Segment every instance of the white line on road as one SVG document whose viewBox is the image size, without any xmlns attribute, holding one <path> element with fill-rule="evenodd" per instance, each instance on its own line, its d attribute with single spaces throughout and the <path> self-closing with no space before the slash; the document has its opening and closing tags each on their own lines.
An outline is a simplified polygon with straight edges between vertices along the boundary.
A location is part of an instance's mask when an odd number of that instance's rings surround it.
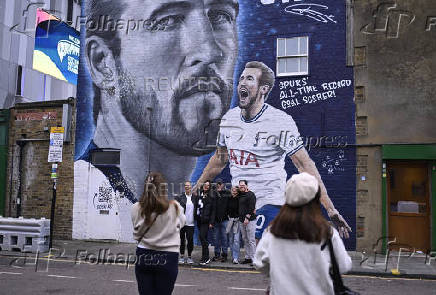
<svg viewBox="0 0 436 295">
<path fill-rule="evenodd" d="M 253 270 L 232 270 L 226 269 L 208 268 L 201 268 L 193 267 L 190 269 L 195 270 L 207 271 L 216 272 L 220 272 L 235 273 L 239 273 L 256 274 L 260 274 L 261 272 Z"/>
<path fill-rule="evenodd" d="M 180 284 L 175 284 L 176 287 L 195 287 L 198 285 L 194 285 Z"/>
<path fill-rule="evenodd" d="M 77 277 L 70 276 L 56 275 L 48 275 L 46 276 L 60 278 L 65 278 L 76 279 Z"/>
<path fill-rule="evenodd" d="M 232 287 L 228 287 L 228 289 L 237 290 L 241 290 L 256 291 L 260 291 L 264 292 L 267 290 L 265 289 L 260 289 L 252 288 L 248 288 Z"/>
<path fill-rule="evenodd" d="M 22 275 L 22 273 L 7 272 L 0 272 L 0 274 L 4 274 L 15 275 Z"/>
<path fill-rule="evenodd" d="M 133 283 L 136 281 L 128 280 L 112 280 L 115 282 L 122 282 Z"/>
<path fill-rule="evenodd" d="M 434 279 L 420 278 L 413 278 L 395 277 L 385 277 L 366 275 L 342 275 L 343 277 L 350 278 L 364 278 L 369 279 L 388 280 L 395 280 L 414 281 L 434 281 Z"/>
</svg>

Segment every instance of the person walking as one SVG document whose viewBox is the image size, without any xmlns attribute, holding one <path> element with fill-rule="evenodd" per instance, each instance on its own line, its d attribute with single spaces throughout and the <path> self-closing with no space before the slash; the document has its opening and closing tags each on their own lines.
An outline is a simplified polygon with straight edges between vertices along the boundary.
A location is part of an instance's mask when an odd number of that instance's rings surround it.
<svg viewBox="0 0 436 295">
<path fill-rule="evenodd" d="M 190 181 L 185 181 L 184 186 L 185 192 L 180 195 L 176 199 L 180 204 L 183 208 L 186 219 L 186 223 L 184 227 L 180 230 L 180 241 L 181 239 L 180 247 L 180 251 L 179 264 L 183 264 L 185 263 L 189 264 L 193 264 L 192 255 L 193 250 L 194 246 L 194 228 L 195 230 L 194 221 L 194 202 L 192 194 L 192 186 Z M 186 258 L 184 257 L 185 251 L 186 241 L 187 243 L 187 250 L 188 254 Z"/>
<path fill-rule="evenodd" d="M 295 294 L 321 294 L 334 295 L 333 283 L 329 273 L 330 257 L 328 244 L 330 239 L 332 243 L 340 273 L 350 271 L 352 264 L 351 259 L 346 250 L 337 230 L 332 227 L 324 218 L 321 212 L 321 194 L 318 179 L 307 173 L 294 175 L 287 183 L 285 191 L 286 201 L 278 214 L 264 233 L 257 247 L 254 264 L 257 269 L 268 270 L 270 278 L 270 295 Z"/>
<path fill-rule="evenodd" d="M 217 186 L 216 197 L 215 196 L 216 206 L 215 223 L 213 228 L 214 232 L 214 256 L 212 261 L 217 261 L 226 262 L 228 254 L 228 239 L 226 231 L 227 226 L 228 222 L 228 201 L 230 197 L 230 191 L 225 189 L 225 185 L 222 180 L 223 179 L 218 178 L 216 182 Z"/>
<path fill-rule="evenodd" d="M 255 233 L 256 227 L 256 213 L 255 215 L 256 198 L 255 194 L 248 189 L 248 184 L 246 180 L 240 180 L 239 183 L 239 209 L 238 207 L 240 225 L 242 236 L 244 242 L 245 254 L 245 259 L 241 264 L 248 264 L 252 265 L 256 247 Z"/>
<path fill-rule="evenodd" d="M 178 255 L 180 244 L 180 229 L 185 225 L 185 216 L 182 212 L 183 209 L 177 201 L 168 201 L 168 185 L 163 175 L 158 172 L 151 172 L 146 179 L 143 193 L 139 201 L 132 206 L 131 213 L 131 217 L 133 225 L 133 237 L 138 243 L 136 251 L 137 261 L 135 265 L 135 273 L 137 281 L 139 294 L 158 295 L 167 295 L 172 294 L 178 273 Z"/>
<path fill-rule="evenodd" d="M 229 247 L 231 251 L 232 259 L 233 264 L 239 264 L 240 242 L 240 236 L 241 234 L 239 220 L 239 210 L 238 212 L 239 204 L 239 200 L 238 196 L 239 192 L 239 188 L 240 187 L 236 186 L 231 188 L 231 196 L 228 201 L 228 207 L 227 214 L 229 219 L 226 230 L 229 240 Z"/>
<path fill-rule="evenodd" d="M 213 228 L 215 220 L 215 196 L 214 191 L 211 187 L 211 183 L 208 179 L 203 185 L 201 190 L 196 199 L 194 206 L 195 215 L 200 234 L 200 240 L 202 248 L 202 257 L 200 263 L 202 265 L 210 264 L 208 235 L 209 229 Z"/>
</svg>

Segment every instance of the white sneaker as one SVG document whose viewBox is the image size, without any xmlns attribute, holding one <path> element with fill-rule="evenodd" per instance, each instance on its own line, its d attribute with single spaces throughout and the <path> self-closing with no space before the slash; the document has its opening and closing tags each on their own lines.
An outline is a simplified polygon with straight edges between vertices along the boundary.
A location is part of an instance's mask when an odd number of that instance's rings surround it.
<svg viewBox="0 0 436 295">
<path fill-rule="evenodd" d="M 191 257 L 188 257 L 186 261 L 187 264 L 193 264 L 194 263 Z"/>
<path fill-rule="evenodd" d="M 239 264 L 239 261 L 237 259 L 233 259 L 233 264 Z"/>
<path fill-rule="evenodd" d="M 179 264 L 184 264 L 185 263 L 185 259 L 182 255 L 179 259 Z"/>
</svg>

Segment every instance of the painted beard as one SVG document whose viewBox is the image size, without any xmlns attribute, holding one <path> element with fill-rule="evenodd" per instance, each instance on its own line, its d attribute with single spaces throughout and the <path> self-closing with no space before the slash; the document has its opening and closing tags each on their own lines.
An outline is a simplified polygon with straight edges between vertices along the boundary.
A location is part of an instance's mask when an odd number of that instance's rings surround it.
<svg viewBox="0 0 436 295">
<path fill-rule="evenodd" d="M 118 71 L 121 73 L 119 81 L 121 106 L 123 114 L 129 122 L 138 132 L 142 133 L 166 148 L 175 152 L 180 155 L 199 156 L 209 153 L 215 149 L 220 120 L 229 107 L 232 90 L 228 85 L 220 95 L 212 91 L 195 92 L 184 89 L 176 89 L 169 100 L 159 97 L 154 89 L 139 90 L 136 84 L 136 79 L 126 71 Z"/>
</svg>

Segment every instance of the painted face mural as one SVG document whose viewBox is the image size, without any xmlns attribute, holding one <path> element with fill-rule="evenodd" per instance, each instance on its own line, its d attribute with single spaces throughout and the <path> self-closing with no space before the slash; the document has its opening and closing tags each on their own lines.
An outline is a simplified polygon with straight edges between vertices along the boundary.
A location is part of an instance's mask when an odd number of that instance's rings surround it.
<svg viewBox="0 0 436 295">
<path fill-rule="evenodd" d="M 260 69 L 252 68 L 245 68 L 239 79 L 238 89 L 239 103 L 239 107 L 242 109 L 247 109 L 251 107 L 259 98 L 260 94 L 259 90 L 260 86 L 260 82 L 259 80 L 262 74 Z"/>
<path fill-rule="evenodd" d="M 345 43 L 345 6 L 336 0 L 290 1 L 232 0 L 83 0 L 83 10 L 86 20 L 81 29 L 81 56 L 78 85 L 73 238 L 101 238 L 131 241 L 130 207 L 141 197 L 146 175 L 151 171 L 160 171 L 168 181 L 169 198 L 185 191 L 186 180 L 191 180 L 193 188 L 197 181 L 218 177 L 236 186 L 240 179 L 248 179 L 250 191 L 255 193 L 259 204 L 281 204 L 281 191 L 287 179 L 297 172 L 291 157 L 295 151 L 290 152 L 280 142 L 291 141 L 301 143 L 315 164 L 329 196 L 340 213 L 354 230 L 355 210 L 355 151 L 350 147 L 355 141 L 352 70 L 345 64 Z M 228 118 L 244 135 L 226 147 L 231 165 L 217 175 L 205 175 L 205 168 L 214 152 Z M 262 69 L 245 67 L 250 61 L 259 61 L 274 71 L 272 92 L 268 93 L 261 86 Z M 92 203 L 103 192 L 110 194 L 111 206 L 101 210 Z M 260 187 L 271 189 L 280 200 L 272 202 Z M 352 249 L 355 242 L 354 235 L 347 245 Z M 263 216 L 257 223 L 262 226 L 268 218 Z M 115 153 L 119 158 L 109 161 Z M 257 114 L 251 114 L 256 109 L 262 110 Z M 295 133 L 299 138 L 289 137 Z"/>
<path fill-rule="evenodd" d="M 89 64 L 92 70 L 91 76 L 98 76 L 92 81 L 101 91 L 100 105 L 108 107 L 121 107 L 123 117 L 140 133 L 151 137 L 159 144 L 182 155 L 201 155 L 213 149 L 197 149 L 194 145 L 200 145 L 205 134 L 216 138 L 218 121 L 230 106 L 232 90 L 232 79 L 237 51 L 236 20 L 238 12 L 237 2 L 232 1 L 194 0 L 181 2 L 171 1 L 138 1 L 127 1 L 121 8 L 120 20 L 130 20 L 131 31 L 116 30 L 107 32 L 104 29 L 112 29 L 108 23 L 102 25 L 103 32 L 94 33 L 88 29 Z M 107 47 L 109 59 L 115 59 L 104 65 L 98 58 L 95 46 Z M 105 99 L 105 73 L 111 80 L 113 94 L 118 97 Z M 97 81 L 99 74 L 103 75 L 103 85 Z M 102 116 L 112 116 L 110 110 Z M 94 8 L 93 15 L 101 15 Z M 112 102 L 118 99 L 120 104 Z M 105 111 L 100 108 L 100 113 Z"/>
<path fill-rule="evenodd" d="M 185 2 L 151 1 L 138 11 L 139 1 L 130 1 L 122 15 L 125 19 L 132 18 L 144 18 L 151 23 L 143 31 L 121 36 L 121 49 L 118 65 L 120 97 L 123 114 L 138 132 L 149 135 L 150 123 L 156 131 L 152 135 L 153 139 L 162 145 L 181 154 L 192 155 L 205 153 L 205 151 L 193 148 L 195 144 L 200 142 L 206 128 L 210 127 L 208 131 L 217 136 L 217 125 L 209 126 L 211 122 L 218 121 L 229 107 L 232 91 L 231 83 L 236 55 L 236 28 L 237 6 L 235 1 L 190 0 Z M 151 120 L 147 120 L 146 116 L 151 116 Z M 151 107 L 150 114 L 146 109 Z"/>
</svg>

